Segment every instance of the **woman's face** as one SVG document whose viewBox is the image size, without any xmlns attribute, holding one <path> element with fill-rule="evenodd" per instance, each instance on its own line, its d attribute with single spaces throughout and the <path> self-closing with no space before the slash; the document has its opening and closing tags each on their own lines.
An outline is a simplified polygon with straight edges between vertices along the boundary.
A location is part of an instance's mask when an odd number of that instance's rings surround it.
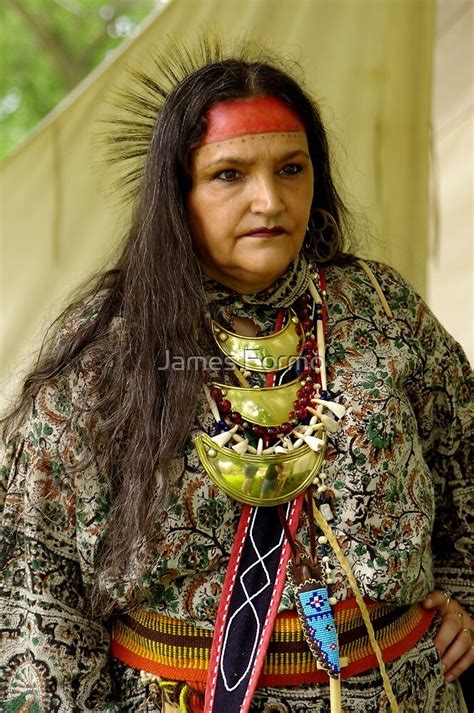
<svg viewBox="0 0 474 713">
<path fill-rule="evenodd" d="M 303 243 L 308 222 L 313 195 L 313 170 L 305 132 L 269 133 L 253 134 L 203 145 L 193 150 L 191 157 L 191 173 L 192 185 L 187 202 L 188 217 L 196 251 L 203 271 L 211 277 L 240 293 L 250 293 L 265 289 L 284 273 L 291 261 L 298 255 Z"/>
</svg>

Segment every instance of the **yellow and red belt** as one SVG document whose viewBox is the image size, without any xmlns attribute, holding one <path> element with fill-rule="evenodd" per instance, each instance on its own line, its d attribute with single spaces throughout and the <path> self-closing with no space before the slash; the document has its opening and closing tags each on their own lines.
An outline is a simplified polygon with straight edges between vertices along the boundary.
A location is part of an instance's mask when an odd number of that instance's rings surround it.
<svg viewBox="0 0 474 713">
<path fill-rule="evenodd" d="M 201 690 L 206 682 L 213 632 L 183 621 L 138 608 L 130 613 L 120 615 L 113 619 L 111 637 L 111 655 L 131 667 L 149 672 L 168 680 L 185 681 Z M 304 683 L 326 683 L 329 676 L 317 667 L 316 661 L 304 639 L 297 613 L 290 610 L 277 616 L 258 686 L 292 686 Z M 433 611 L 424 610 L 419 604 L 397 607 L 367 599 L 365 600 L 381 651 L 385 662 L 393 660 L 412 648 L 427 630 L 433 618 Z M 348 659 L 340 674 L 343 679 L 377 667 L 377 660 L 373 653 L 356 599 L 352 598 L 335 604 L 334 612 L 339 641 L 341 660 Z"/>
</svg>

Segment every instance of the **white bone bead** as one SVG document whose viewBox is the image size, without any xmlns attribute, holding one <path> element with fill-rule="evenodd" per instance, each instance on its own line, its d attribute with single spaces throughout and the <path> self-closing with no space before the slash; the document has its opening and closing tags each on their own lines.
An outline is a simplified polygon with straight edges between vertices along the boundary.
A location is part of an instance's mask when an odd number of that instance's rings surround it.
<svg viewBox="0 0 474 713">
<path fill-rule="evenodd" d="M 208 386 L 204 384 L 203 387 L 204 392 L 212 414 L 216 421 L 220 421 L 221 417 L 215 401 L 212 398 Z"/>
<path fill-rule="evenodd" d="M 315 398 L 311 401 L 320 405 L 330 410 L 337 418 L 342 418 L 346 412 L 346 408 L 341 404 L 339 404 L 333 401 L 327 401 Z"/>
<path fill-rule="evenodd" d="M 321 449 L 324 445 L 324 440 L 318 438 L 313 436 L 304 436 L 303 439 L 306 444 L 314 451 L 317 452 L 321 450 Z"/>
<path fill-rule="evenodd" d="M 222 448 L 225 445 L 231 440 L 233 435 L 237 431 L 238 426 L 237 425 L 228 431 L 225 431 L 212 437 L 212 441 Z"/>
<path fill-rule="evenodd" d="M 326 431 L 334 433 L 340 430 L 341 426 L 340 422 L 338 422 L 329 416 L 321 415 L 320 419 Z"/>
<path fill-rule="evenodd" d="M 247 452 L 248 445 L 248 441 L 247 439 L 243 439 L 243 440 L 235 445 L 231 448 L 239 454 L 242 455 Z"/>
</svg>

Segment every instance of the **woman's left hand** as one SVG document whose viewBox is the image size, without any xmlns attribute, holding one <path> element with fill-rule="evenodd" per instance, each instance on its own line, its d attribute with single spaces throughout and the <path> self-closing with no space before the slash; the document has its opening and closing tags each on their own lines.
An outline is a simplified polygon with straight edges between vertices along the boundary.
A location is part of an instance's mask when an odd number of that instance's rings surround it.
<svg viewBox="0 0 474 713">
<path fill-rule="evenodd" d="M 441 657 L 441 664 L 447 681 L 452 681 L 456 679 L 470 666 L 474 663 L 474 642 L 471 637 L 474 633 L 474 620 L 464 608 L 455 600 L 450 597 L 449 593 L 434 589 L 422 603 L 426 609 L 436 609 L 441 617 L 441 623 L 435 638 L 434 643 Z"/>
</svg>

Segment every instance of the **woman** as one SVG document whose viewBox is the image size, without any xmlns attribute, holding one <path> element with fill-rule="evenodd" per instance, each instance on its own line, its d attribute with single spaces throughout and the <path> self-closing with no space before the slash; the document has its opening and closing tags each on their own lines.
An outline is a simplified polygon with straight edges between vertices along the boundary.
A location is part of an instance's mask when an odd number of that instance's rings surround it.
<svg viewBox="0 0 474 713">
<path fill-rule="evenodd" d="M 6 594 L 3 698 L 13 710 L 180 710 L 324 711 L 337 709 L 341 677 L 344 711 L 389 711 L 445 711 L 464 710 L 457 678 L 473 661 L 472 579 L 468 573 L 469 512 L 466 507 L 468 366 L 463 354 L 403 279 L 387 266 L 362 263 L 343 253 L 342 234 L 350 229 L 350 219 L 332 180 L 326 136 L 316 107 L 293 79 L 276 67 L 241 55 L 228 60 L 207 45 L 199 68 L 183 53 L 174 64 L 159 63 L 164 81 L 141 77 L 117 144 L 117 158 L 132 166 L 122 181 L 129 188 L 139 179 L 133 222 L 118 265 L 67 310 L 40 365 L 27 380 L 17 409 L 5 421 L 4 590 Z M 368 636 L 363 624 L 364 611 L 370 616 Z M 143 154 L 143 168 L 132 163 Z"/>
</svg>

